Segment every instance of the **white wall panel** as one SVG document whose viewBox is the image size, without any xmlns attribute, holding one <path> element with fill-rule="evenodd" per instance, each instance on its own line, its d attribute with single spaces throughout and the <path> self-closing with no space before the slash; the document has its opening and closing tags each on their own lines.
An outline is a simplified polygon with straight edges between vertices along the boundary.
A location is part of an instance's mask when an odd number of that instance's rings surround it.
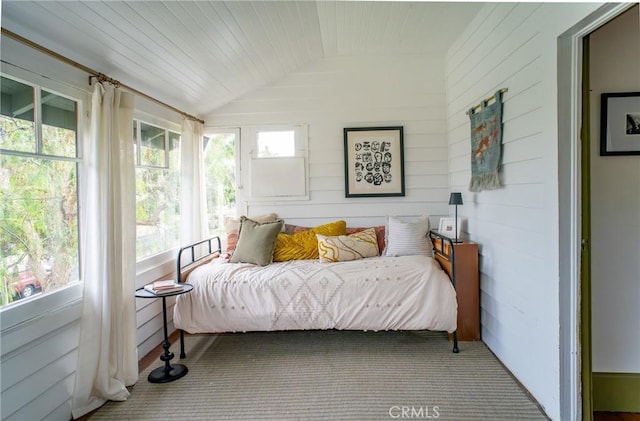
<svg viewBox="0 0 640 421">
<path fill-rule="evenodd" d="M 459 214 L 468 219 L 467 234 L 481 245 L 481 319 L 483 340 L 535 397 L 551 418 L 558 419 L 560 411 L 559 358 L 558 256 L 557 141 L 557 37 L 597 7 L 592 4 L 494 3 L 485 6 L 449 50 L 447 66 L 447 105 L 450 181 L 452 191 L 462 191 L 465 204 L 459 207 Z M 500 88 L 509 88 L 504 96 L 503 167 L 501 174 L 504 187 L 498 190 L 475 193 L 468 192 L 471 165 L 468 109 Z"/>
<path fill-rule="evenodd" d="M 310 199 L 305 201 L 257 203 L 249 203 L 249 214 L 275 211 L 286 220 L 305 221 L 310 225 L 340 218 L 346 219 L 349 225 L 383 224 L 385 215 L 413 215 L 432 214 L 436 223 L 436 216 L 448 213 L 448 168 L 447 159 L 444 57 L 435 55 L 428 57 L 413 55 L 378 55 L 327 58 L 289 75 L 275 83 L 253 92 L 220 108 L 206 118 L 208 126 L 240 127 L 261 124 L 309 124 Z M 406 197 L 345 199 L 344 180 L 343 129 L 347 127 L 387 126 L 402 124 L 404 131 Z"/>
</svg>

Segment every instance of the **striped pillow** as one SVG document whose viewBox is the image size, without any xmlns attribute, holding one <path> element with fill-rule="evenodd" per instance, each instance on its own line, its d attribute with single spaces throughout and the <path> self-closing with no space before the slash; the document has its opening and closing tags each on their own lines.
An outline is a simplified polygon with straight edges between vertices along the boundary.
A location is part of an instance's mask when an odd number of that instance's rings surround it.
<svg viewBox="0 0 640 421">
<path fill-rule="evenodd" d="M 384 252 L 384 256 L 397 256 L 422 255 L 433 256 L 433 247 L 431 241 L 428 236 L 429 227 L 429 218 L 425 216 L 411 222 L 405 222 L 395 217 L 389 216 L 387 220 L 386 233 L 386 248 Z"/>
</svg>

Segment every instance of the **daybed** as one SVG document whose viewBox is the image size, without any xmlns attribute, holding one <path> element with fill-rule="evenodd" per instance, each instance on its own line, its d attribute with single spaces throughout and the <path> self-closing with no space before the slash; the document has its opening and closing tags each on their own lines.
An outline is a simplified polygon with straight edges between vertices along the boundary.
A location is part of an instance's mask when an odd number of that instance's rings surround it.
<svg viewBox="0 0 640 421">
<path fill-rule="evenodd" d="M 178 282 L 187 282 L 195 286 L 191 292 L 177 297 L 173 320 L 176 328 L 189 333 L 202 333 L 326 329 L 353 330 L 438 330 L 453 333 L 454 352 L 458 352 L 456 330 L 457 308 L 450 240 L 428 230 L 428 222 L 417 230 L 413 223 L 390 219 L 385 227 L 343 230 L 343 235 L 332 236 L 320 234 L 324 226 L 308 229 L 288 226 L 288 234 L 281 231 L 282 224 L 271 229 L 277 231 L 268 261 L 247 263 L 240 255 L 254 249 L 243 247 L 243 240 L 249 237 L 253 229 L 262 229 L 267 226 L 245 218 L 239 230 L 237 246 L 233 254 L 222 254 L 220 237 L 214 237 L 182 248 L 178 255 Z M 277 244 L 288 242 L 297 248 L 305 236 L 321 254 L 317 258 L 288 260 L 287 254 Z M 398 233 L 415 237 L 420 231 L 419 248 L 404 237 L 397 237 Z M 261 244 L 252 246 L 269 251 L 269 244 Z M 434 255 L 431 237 L 438 246 Z M 270 262 L 273 256 L 282 261 Z"/>
</svg>

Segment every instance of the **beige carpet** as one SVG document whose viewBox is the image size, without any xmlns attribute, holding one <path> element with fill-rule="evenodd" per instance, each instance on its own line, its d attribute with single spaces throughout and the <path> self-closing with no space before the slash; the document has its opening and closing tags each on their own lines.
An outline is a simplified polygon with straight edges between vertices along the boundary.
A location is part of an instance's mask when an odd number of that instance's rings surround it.
<svg viewBox="0 0 640 421">
<path fill-rule="evenodd" d="M 92 416 L 91 420 L 386 420 L 395 419 L 486 420 L 543 420 L 547 418 L 481 342 L 460 342 L 460 354 L 453 354 L 445 334 L 437 332 L 394 332 L 299 331 L 263 333 L 229 334 L 218 337 L 203 335 L 186 336 L 187 359 L 173 359 L 188 366 L 190 372 L 182 379 L 166 384 L 149 384 L 146 379 L 148 372 L 162 364 L 159 360 L 140 375 L 140 379 L 126 402 L 109 402 Z M 176 341 L 171 349 L 178 354 L 178 345 Z"/>
</svg>

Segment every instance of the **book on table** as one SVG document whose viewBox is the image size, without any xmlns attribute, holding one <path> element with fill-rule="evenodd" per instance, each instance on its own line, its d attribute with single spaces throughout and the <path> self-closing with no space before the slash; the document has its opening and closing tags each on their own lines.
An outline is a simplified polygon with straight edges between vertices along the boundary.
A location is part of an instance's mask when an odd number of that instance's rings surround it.
<svg viewBox="0 0 640 421">
<path fill-rule="evenodd" d="M 145 289 L 157 295 L 167 294 L 170 293 L 180 291 L 183 289 L 183 285 L 177 283 L 172 280 L 163 280 L 161 281 L 157 281 L 150 284 L 144 286 Z"/>
</svg>

